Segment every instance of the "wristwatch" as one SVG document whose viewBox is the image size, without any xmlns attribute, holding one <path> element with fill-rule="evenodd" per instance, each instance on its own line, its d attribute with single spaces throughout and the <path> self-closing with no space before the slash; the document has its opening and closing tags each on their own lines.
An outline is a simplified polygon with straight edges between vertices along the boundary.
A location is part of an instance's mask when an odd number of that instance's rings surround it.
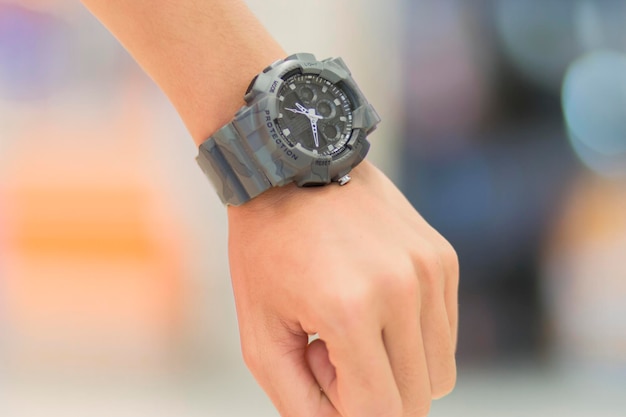
<svg viewBox="0 0 626 417">
<path fill-rule="evenodd" d="M 294 182 L 299 186 L 316 186 L 337 182 L 342 186 L 350 180 L 349 172 L 364 159 L 370 147 L 367 137 L 380 121 L 378 114 L 368 102 L 353 79 L 347 66 L 341 58 L 330 58 L 319 62 L 313 54 L 299 53 L 273 63 L 253 78 L 244 96 L 246 104 L 235 115 L 232 121 L 219 130 L 200 145 L 197 161 L 214 186 L 224 204 L 241 205 L 271 188 Z"/>
</svg>

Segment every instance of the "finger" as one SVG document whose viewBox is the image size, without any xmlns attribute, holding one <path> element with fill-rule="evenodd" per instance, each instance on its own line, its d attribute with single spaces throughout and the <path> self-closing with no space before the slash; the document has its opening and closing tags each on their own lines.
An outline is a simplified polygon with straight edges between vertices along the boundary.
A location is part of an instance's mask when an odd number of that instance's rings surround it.
<svg viewBox="0 0 626 417">
<path fill-rule="evenodd" d="M 334 379 L 329 365 L 318 362 L 313 369 L 323 390 L 335 407 L 341 412 L 342 416 L 351 417 L 402 416 L 402 404 L 383 342 L 379 323 L 373 324 L 362 315 L 356 314 L 364 318 L 340 333 L 331 332 L 330 337 L 325 337 L 328 361 L 334 368 Z M 312 358 L 321 361 L 319 356 L 314 354 Z M 320 337 L 324 338 L 324 334 L 320 330 Z"/>
<path fill-rule="evenodd" d="M 458 303 L 459 281 L 460 276 L 459 267 L 459 261 L 456 252 L 446 240 L 443 246 L 443 257 L 446 267 L 445 272 L 446 276 L 445 279 L 444 298 L 450 327 L 450 331 L 452 342 L 452 346 L 456 352 L 458 337 Z"/>
<path fill-rule="evenodd" d="M 451 323 L 448 312 L 449 308 L 446 302 L 447 277 L 445 268 L 438 252 L 429 249 L 424 245 L 420 259 L 416 264 L 421 296 L 421 308 L 420 319 L 424 348 L 430 381 L 430 385 L 432 398 L 439 398 L 448 394 L 454 387 L 456 379 L 455 344 L 451 331 Z"/>
<path fill-rule="evenodd" d="M 332 391 L 336 392 L 336 372 L 335 368 L 330 361 L 328 351 L 325 342 L 320 339 L 317 339 L 309 344 L 306 354 L 307 361 L 312 372 L 323 393 Z M 338 398 L 333 404 L 340 414 L 345 415 L 345 412 L 341 409 Z"/>
<path fill-rule="evenodd" d="M 308 364 L 317 382 L 322 390 L 330 389 L 331 385 L 335 384 L 336 380 L 336 372 L 335 368 L 330 361 L 325 342 L 320 339 L 317 339 L 309 344 L 306 354 Z"/>
<path fill-rule="evenodd" d="M 246 362 L 257 380 L 270 398 L 282 417 L 342 417 L 323 393 L 309 367 L 306 358 L 306 351 L 308 340 L 306 333 L 296 334 L 291 329 L 287 329 L 280 323 L 270 333 L 255 342 L 248 350 L 246 357 Z M 255 348 L 263 346 L 262 352 Z"/>
<path fill-rule="evenodd" d="M 410 211 L 404 213 L 407 222 L 413 224 L 415 228 L 407 230 L 407 235 L 410 240 L 414 239 L 416 230 L 421 231 L 420 238 L 433 242 L 431 246 L 434 250 L 436 255 L 438 255 L 444 270 L 445 278 L 443 283 L 445 288 L 444 296 L 446 309 L 452 341 L 452 345 L 456 348 L 457 343 L 458 325 L 458 300 L 459 278 L 459 261 L 456 252 L 450 243 L 435 229 L 420 216 L 415 216 L 415 212 L 411 205 L 407 201 Z"/>
<path fill-rule="evenodd" d="M 449 324 L 451 338 L 453 346 L 456 350 L 458 333 L 458 302 L 459 280 L 459 259 L 452 245 L 431 226 L 424 222 L 424 226 L 428 229 L 428 241 L 433 242 L 431 246 L 434 251 L 434 257 L 438 257 L 440 263 L 443 269 L 444 277 L 443 283 L 444 287 L 444 301 Z"/>
<path fill-rule="evenodd" d="M 402 417 L 422 417 L 427 415 L 431 404 L 431 386 L 420 321 L 420 303 L 419 284 L 415 276 L 410 276 L 405 283 L 392 294 L 394 301 L 384 332 L 384 341 L 397 386 L 402 399 L 403 409 Z"/>
</svg>

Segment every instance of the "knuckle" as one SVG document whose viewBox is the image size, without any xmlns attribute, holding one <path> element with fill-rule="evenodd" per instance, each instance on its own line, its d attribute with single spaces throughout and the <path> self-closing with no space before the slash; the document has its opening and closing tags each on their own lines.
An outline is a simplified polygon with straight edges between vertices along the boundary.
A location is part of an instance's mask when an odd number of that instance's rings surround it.
<svg viewBox="0 0 626 417">
<path fill-rule="evenodd" d="M 457 252 L 454 248 L 448 241 L 444 239 L 441 251 L 443 261 L 448 265 L 455 269 L 454 270 L 458 272 L 459 268 L 459 260 Z"/>
<path fill-rule="evenodd" d="M 443 237 L 441 237 L 441 242 L 439 246 L 440 246 L 442 253 L 444 253 L 455 259 L 457 255 L 456 251 L 453 246 L 448 240 Z"/>
<path fill-rule="evenodd" d="M 453 391 L 455 384 L 451 384 L 447 386 L 442 386 L 442 387 L 438 389 L 433 391 L 433 399 L 440 399 L 448 395 Z"/>
<path fill-rule="evenodd" d="M 403 417 L 426 417 L 430 413 L 431 407 L 431 400 L 429 399 L 418 403 L 410 409 L 405 409 Z"/>
<path fill-rule="evenodd" d="M 371 289 L 362 288 L 351 291 L 338 292 L 331 296 L 327 311 L 333 317 L 335 322 L 342 328 L 351 328 L 359 324 L 368 313 L 371 308 L 373 299 Z"/>
<path fill-rule="evenodd" d="M 388 291 L 392 292 L 393 298 L 406 299 L 415 299 L 419 292 L 419 284 L 414 269 L 409 273 L 405 272 L 403 273 L 399 273 L 390 277 L 385 277 L 382 288 L 387 288 Z"/>
<path fill-rule="evenodd" d="M 422 249 L 416 257 L 416 263 L 419 277 L 421 282 L 428 284 L 439 284 L 443 276 L 443 260 L 439 254 L 433 249 Z"/>
<path fill-rule="evenodd" d="M 258 350 L 254 346 L 254 344 L 242 344 L 242 354 L 244 362 L 248 368 L 253 374 L 260 369 L 260 356 Z"/>
<path fill-rule="evenodd" d="M 389 401 L 388 403 L 383 405 L 384 408 L 378 413 L 376 413 L 373 415 L 384 417 L 403 417 L 404 413 L 403 410 L 402 401 L 398 399 L 398 400 Z"/>
<path fill-rule="evenodd" d="M 453 370 L 450 375 L 446 376 L 446 378 L 436 382 L 431 389 L 432 399 L 438 399 L 444 397 L 452 392 L 456 384 L 456 372 L 457 371 Z"/>
</svg>

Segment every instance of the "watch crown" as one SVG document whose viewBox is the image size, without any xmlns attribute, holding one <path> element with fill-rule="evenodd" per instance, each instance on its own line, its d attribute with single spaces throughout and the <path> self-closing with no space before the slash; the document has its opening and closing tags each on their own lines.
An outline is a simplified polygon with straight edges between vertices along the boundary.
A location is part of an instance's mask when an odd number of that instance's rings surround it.
<svg viewBox="0 0 626 417">
<path fill-rule="evenodd" d="M 341 187 L 342 186 L 348 183 L 351 179 L 350 175 L 347 174 L 338 179 L 338 182 Z"/>
</svg>

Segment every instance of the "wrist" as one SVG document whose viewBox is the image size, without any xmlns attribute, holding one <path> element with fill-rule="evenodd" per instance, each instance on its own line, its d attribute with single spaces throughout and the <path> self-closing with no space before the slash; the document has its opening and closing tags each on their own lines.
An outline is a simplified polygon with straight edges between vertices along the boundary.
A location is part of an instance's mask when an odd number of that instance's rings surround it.
<svg viewBox="0 0 626 417">
<path fill-rule="evenodd" d="M 239 206 L 227 206 L 228 217 L 232 221 L 239 221 L 257 218 L 263 218 L 271 221 L 272 217 L 279 213 L 284 213 L 289 210 L 295 205 L 302 205 L 313 199 L 326 199 L 330 202 L 343 193 L 353 193 L 358 189 L 364 189 L 372 180 L 373 176 L 377 169 L 372 163 L 365 159 L 350 172 L 352 179 L 348 184 L 342 186 L 337 183 L 332 183 L 324 186 L 308 187 L 297 187 L 294 182 L 281 187 L 272 188 L 255 198 Z"/>
</svg>

